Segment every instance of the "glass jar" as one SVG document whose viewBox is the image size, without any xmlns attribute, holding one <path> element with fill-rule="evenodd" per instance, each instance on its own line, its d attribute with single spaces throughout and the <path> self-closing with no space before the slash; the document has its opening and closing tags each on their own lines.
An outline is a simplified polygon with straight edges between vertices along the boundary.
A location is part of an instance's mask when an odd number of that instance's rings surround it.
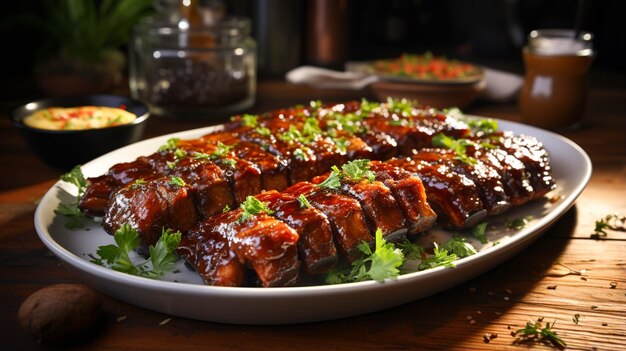
<svg viewBox="0 0 626 351">
<path fill-rule="evenodd" d="M 558 29 L 533 30 L 529 36 L 527 45 L 523 50 L 523 56 L 525 67 L 525 76 L 520 95 L 519 104 L 522 120 L 526 123 L 548 129 L 557 130 L 575 129 L 581 126 L 585 104 L 587 87 L 587 73 L 593 61 L 595 53 L 592 47 L 592 33 L 582 32 L 576 38 L 574 30 Z"/>
<path fill-rule="evenodd" d="M 154 21 L 147 21 L 136 26 L 134 30 L 129 63 L 131 93 L 133 97 L 146 103 L 153 114 L 181 119 L 211 119 L 241 112 L 254 104 L 256 92 L 256 44 L 250 36 L 250 21 L 244 18 L 235 17 L 223 19 L 211 25 L 189 26 L 188 22 L 182 21 L 174 24 Z"/>
</svg>

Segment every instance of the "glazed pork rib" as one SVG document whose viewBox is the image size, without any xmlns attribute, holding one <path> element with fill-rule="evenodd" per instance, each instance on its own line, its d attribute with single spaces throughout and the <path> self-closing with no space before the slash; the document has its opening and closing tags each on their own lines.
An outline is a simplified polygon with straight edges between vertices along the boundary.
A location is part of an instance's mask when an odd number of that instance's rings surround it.
<svg viewBox="0 0 626 351">
<path fill-rule="evenodd" d="M 372 242 L 374 231 L 380 228 L 388 240 L 392 241 L 430 229 L 436 222 L 460 228 L 473 227 L 485 218 L 544 195 L 555 187 L 546 152 L 535 138 L 500 132 L 473 131 L 468 124 L 436 110 L 416 107 L 402 101 L 379 104 L 364 101 L 322 106 L 315 104 L 274 111 L 256 116 L 237 116 L 221 129 L 193 140 L 170 140 L 154 154 L 115 165 L 104 175 L 88 179 L 88 186 L 79 205 L 86 215 L 103 217 L 105 230 L 111 233 L 128 221 L 137 229 L 144 244 L 154 244 L 165 226 L 185 233 L 180 252 L 198 271 L 208 284 L 221 285 L 241 284 L 249 267 L 255 268 L 258 279 L 265 287 L 292 283 L 294 267 L 301 265 L 308 274 L 320 274 L 328 271 L 341 259 L 352 260 L 359 256 L 357 246 L 363 242 Z M 298 263 L 291 258 L 282 261 L 265 257 L 262 265 L 240 247 L 233 230 L 243 230 L 242 224 L 216 228 L 221 223 L 235 220 L 238 209 L 222 214 L 223 210 L 235 208 L 251 195 L 272 209 L 261 222 L 245 230 L 258 242 L 267 228 L 275 228 L 279 222 L 284 238 L 297 238 L 293 247 Z M 357 159 L 370 159 L 369 166 L 376 178 L 371 181 L 343 182 L 340 188 L 331 191 L 317 186 L 328 178 L 330 168 Z M 433 146 L 433 139 L 440 135 L 464 141 L 464 158 L 454 150 Z M 308 205 L 302 208 L 301 196 Z"/>
</svg>

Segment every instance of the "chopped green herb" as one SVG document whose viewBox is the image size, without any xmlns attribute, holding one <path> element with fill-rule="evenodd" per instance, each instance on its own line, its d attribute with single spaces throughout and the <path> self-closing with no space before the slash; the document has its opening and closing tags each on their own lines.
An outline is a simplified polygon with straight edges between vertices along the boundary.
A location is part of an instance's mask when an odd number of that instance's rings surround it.
<svg viewBox="0 0 626 351">
<path fill-rule="evenodd" d="M 474 247 L 469 243 L 462 237 L 453 237 L 442 245 L 441 249 L 455 255 L 459 258 L 463 258 L 477 253 Z"/>
<path fill-rule="evenodd" d="M 411 260 L 409 259 L 418 260 L 422 260 L 426 255 L 425 249 L 419 245 L 411 242 L 407 239 L 405 239 L 395 245 L 400 248 L 404 255 L 406 260 Z"/>
<path fill-rule="evenodd" d="M 253 128 L 257 126 L 258 122 L 258 116 L 249 114 L 244 114 L 241 118 L 241 124 L 244 126 L 251 127 Z"/>
<path fill-rule="evenodd" d="M 185 182 L 182 178 L 175 176 L 171 176 L 169 183 L 169 184 L 174 185 L 179 187 L 183 187 L 187 184 Z"/>
<path fill-rule="evenodd" d="M 275 213 L 267 205 L 267 203 L 263 202 L 252 196 L 247 196 L 246 200 L 242 203 L 241 203 L 240 207 L 242 210 L 242 214 L 238 221 L 243 222 L 256 215 L 261 213 L 265 213 L 269 215 Z"/>
<path fill-rule="evenodd" d="M 517 218 L 511 221 L 507 221 L 505 224 L 508 228 L 516 230 L 519 230 L 525 227 L 529 222 L 532 218 L 532 216 L 527 216 L 525 217 Z"/>
<path fill-rule="evenodd" d="M 337 166 L 333 166 L 331 172 L 327 178 L 322 182 L 316 185 L 319 187 L 327 189 L 336 190 L 341 186 L 341 170 L 338 169 Z"/>
<path fill-rule="evenodd" d="M 380 108 L 380 103 L 376 102 L 371 102 L 364 98 L 362 98 L 360 106 L 360 110 L 361 114 L 366 114 L 366 115 Z"/>
<path fill-rule="evenodd" d="M 498 130 L 498 124 L 496 120 L 492 119 L 471 119 L 466 121 L 471 130 L 473 135 L 488 134 L 492 134 Z"/>
<path fill-rule="evenodd" d="M 335 190 L 341 186 L 341 179 L 347 178 L 351 180 L 358 181 L 367 179 L 371 182 L 375 181 L 375 173 L 369 169 L 369 160 L 365 159 L 358 159 L 345 163 L 340 169 L 336 166 L 331 167 L 331 172 L 327 178 L 323 182 L 318 184 L 319 187 Z"/>
<path fill-rule="evenodd" d="M 175 262 L 179 258 L 176 254 L 176 249 L 181 239 L 181 233 L 177 231 L 175 232 L 170 229 L 163 229 L 161 236 L 155 245 L 149 247 L 149 259 L 139 264 L 133 263 L 129 255 L 131 251 L 139 247 L 140 241 L 138 233 L 130 224 L 126 223 L 115 232 L 114 237 L 116 245 L 112 244 L 99 247 L 96 253 L 98 257 L 92 256 L 91 262 L 100 265 L 109 267 L 114 270 L 121 272 L 153 279 L 157 279 L 167 272 L 171 270 Z"/>
<path fill-rule="evenodd" d="M 226 205 L 225 206 L 222 211 L 222 213 L 225 213 L 231 210 L 230 206 L 228 204 Z"/>
<path fill-rule="evenodd" d="M 309 137 L 313 137 L 317 135 L 321 135 L 322 131 L 320 127 L 319 126 L 319 122 L 317 118 L 306 118 L 305 122 L 302 129 L 302 135 Z"/>
<path fill-rule="evenodd" d="M 219 141 L 218 140 L 216 149 L 210 156 L 212 160 L 213 160 L 224 157 L 236 146 L 234 145 L 226 145 Z"/>
<path fill-rule="evenodd" d="M 210 155 L 205 153 L 199 152 L 194 152 L 193 156 L 193 159 L 200 160 L 206 160 L 210 159 Z"/>
<path fill-rule="evenodd" d="M 311 205 L 308 200 L 304 194 L 302 194 L 297 198 L 300 203 L 300 207 L 303 208 L 311 208 Z"/>
<path fill-rule="evenodd" d="M 309 159 L 308 154 L 302 149 L 307 149 L 307 150 L 309 149 L 304 147 L 302 148 L 298 148 L 293 151 L 293 154 L 297 160 L 304 161 L 308 161 Z"/>
<path fill-rule="evenodd" d="M 269 128 L 263 127 L 258 127 L 254 129 L 256 130 L 255 131 L 261 135 L 267 137 L 271 135 L 271 131 Z"/>
<path fill-rule="evenodd" d="M 166 161 L 166 163 L 167 167 L 171 170 L 175 169 L 177 164 L 177 161 Z"/>
<path fill-rule="evenodd" d="M 236 161 L 234 159 L 228 158 L 226 158 L 221 160 L 222 164 L 223 164 L 230 168 L 234 168 L 236 165 Z"/>
<path fill-rule="evenodd" d="M 443 133 L 439 133 L 433 136 L 432 143 L 433 146 L 441 148 L 446 148 L 450 149 L 456 153 L 458 159 L 463 162 L 469 164 L 474 164 L 477 162 L 476 159 L 472 158 L 467 155 L 467 147 L 476 145 L 474 142 L 466 139 L 455 139 L 445 135 Z"/>
<path fill-rule="evenodd" d="M 626 216 L 622 216 L 617 214 L 609 214 L 595 222 L 595 226 L 594 231 L 596 236 L 604 236 L 608 235 L 606 229 L 621 231 L 626 231 Z"/>
<path fill-rule="evenodd" d="M 136 189 L 141 187 L 145 185 L 146 183 L 146 181 L 142 178 L 135 180 L 132 185 L 132 188 Z"/>
<path fill-rule="evenodd" d="M 339 137 L 337 138 L 332 138 L 332 140 L 336 147 L 338 151 L 342 153 L 346 153 L 347 152 L 347 148 L 349 144 L 349 142 L 347 138 L 343 137 Z"/>
<path fill-rule="evenodd" d="M 359 180 L 366 179 L 371 182 L 375 182 L 375 176 L 374 172 L 370 170 L 369 165 L 370 160 L 366 159 L 358 159 L 345 163 L 342 167 L 342 171 L 344 175 L 354 180 Z"/>
<path fill-rule="evenodd" d="M 174 151 L 174 155 L 175 159 L 180 159 L 184 158 L 187 154 L 186 150 L 180 148 L 176 148 Z"/>
<path fill-rule="evenodd" d="M 395 113 L 398 113 L 404 116 L 410 116 L 413 112 L 414 107 L 414 103 L 405 98 L 399 99 L 394 99 L 390 97 L 387 97 L 387 105 L 388 109 Z"/>
<path fill-rule="evenodd" d="M 529 321 L 524 328 L 518 329 L 515 333 L 521 337 L 527 339 L 531 340 L 536 339 L 546 339 L 554 345 L 558 347 L 563 348 L 567 346 L 565 342 L 559 337 L 556 332 L 551 329 L 555 326 L 555 321 L 551 324 L 546 322 L 546 326 L 542 328 L 542 323 L 539 321 L 533 323 Z"/>
<path fill-rule="evenodd" d="M 483 222 L 473 227 L 471 231 L 473 236 L 477 239 L 483 244 L 487 244 L 489 242 L 487 238 L 486 237 L 486 229 L 488 225 L 488 223 L 487 222 Z"/>
<path fill-rule="evenodd" d="M 368 243 L 363 242 L 357 247 L 365 256 L 352 262 L 351 269 L 348 273 L 336 272 L 331 272 L 327 277 L 327 283 L 334 284 L 361 281 L 371 279 L 381 282 L 389 278 L 396 278 L 399 274 L 399 268 L 404 262 L 404 256 L 401 250 L 397 248 L 392 244 L 386 242 L 382 235 L 382 231 L 379 227 L 375 234 L 375 248 L 373 252 Z"/>
<path fill-rule="evenodd" d="M 177 142 L 181 139 L 177 138 L 171 138 L 167 140 L 165 144 L 160 146 L 158 150 L 160 152 L 162 152 L 176 149 L 177 147 Z"/>
<path fill-rule="evenodd" d="M 446 249 L 440 248 L 437 243 L 434 243 L 433 255 L 429 256 L 421 261 L 418 266 L 418 270 L 424 270 L 442 266 L 451 268 L 455 266 L 454 261 L 458 260 L 458 256 L 453 253 L 449 253 Z"/>
</svg>

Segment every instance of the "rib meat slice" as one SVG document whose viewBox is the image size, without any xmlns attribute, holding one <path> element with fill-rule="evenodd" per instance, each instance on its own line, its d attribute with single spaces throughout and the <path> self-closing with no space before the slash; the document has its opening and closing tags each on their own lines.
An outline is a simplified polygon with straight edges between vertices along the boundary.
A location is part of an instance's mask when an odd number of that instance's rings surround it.
<svg viewBox="0 0 626 351">
<path fill-rule="evenodd" d="M 357 246 L 363 242 L 373 242 L 374 239 L 368 228 L 362 209 L 358 201 L 350 197 L 331 191 L 319 187 L 309 182 L 298 182 L 283 191 L 296 197 L 304 195 L 312 206 L 326 215 L 332 227 L 334 236 L 334 241 L 340 252 L 349 262 L 361 256 Z"/>
<path fill-rule="evenodd" d="M 345 178 L 342 182 L 340 189 L 341 193 L 356 199 L 360 204 L 369 225 L 370 231 L 372 233 L 380 229 L 384 238 L 388 241 L 399 241 L 405 237 L 407 230 L 404 216 L 396 200 L 393 196 L 389 188 L 379 181 L 370 182 L 369 180 L 365 180 L 355 181 Z M 328 174 L 313 178 L 312 183 L 317 184 L 321 183 L 328 178 Z"/>
<path fill-rule="evenodd" d="M 413 159 L 417 159 L 428 162 L 433 165 L 445 165 L 449 167 L 451 171 L 461 174 L 469 178 L 475 183 L 483 205 L 489 214 L 494 215 L 504 212 L 510 208 L 509 196 L 505 192 L 500 175 L 496 170 L 488 164 L 476 159 L 472 163 L 461 160 L 455 152 L 447 149 L 434 149 L 428 148 L 414 152 Z"/>
<path fill-rule="evenodd" d="M 179 252 L 195 261 L 190 262 L 203 276 L 203 280 L 212 284 L 229 285 L 241 285 L 241 267 L 237 266 L 234 257 L 241 263 L 248 265 L 254 270 L 261 284 L 266 287 L 291 285 L 296 280 L 299 274 L 300 263 L 297 251 L 298 233 L 286 224 L 264 213 L 259 213 L 242 221 L 242 209 L 236 209 L 210 218 L 191 230 L 192 237 L 181 242 L 184 248 Z M 213 264 L 217 264 L 217 269 L 206 264 L 208 259 Z M 213 252 L 211 245 L 217 245 L 217 251 Z M 193 253 L 194 249 L 201 252 Z"/>
<path fill-rule="evenodd" d="M 375 171 L 376 179 L 383 182 L 392 192 L 398 204 L 403 211 L 407 224 L 408 233 L 412 234 L 422 232 L 432 227 L 435 223 L 437 216 L 428 203 L 424 187 L 420 179 L 408 172 L 404 170 L 386 163 L 378 161 L 371 161 L 369 164 L 370 170 Z"/>
<path fill-rule="evenodd" d="M 291 227 L 296 230 L 300 238 L 298 244 L 300 258 L 307 273 L 314 275 L 327 272 L 333 268 L 336 264 L 338 259 L 336 250 L 333 239 L 331 226 L 326 216 L 316 208 L 308 206 L 300 201 L 295 197 L 286 193 L 274 191 L 267 191 L 255 196 L 259 200 L 266 203 L 273 212 L 273 216 L 284 222 Z"/>
<path fill-rule="evenodd" d="M 449 167 L 442 165 L 433 166 L 424 161 L 408 158 L 388 160 L 389 164 L 399 167 L 416 175 L 422 180 L 426 193 L 429 204 L 442 219 L 447 219 L 454 227 L 471 227 L 477 224 L 488 214 L 484 208 L 474 182 L 462 175 L 451 171 Z"/>
<path fill-rule="evenodd" d="M 198 223 L 198 217 L 193 199 L 187 187 L 174 184 L 171 179 L 163 177 L 141 185 L 135 184 L 130 184 L 120 189 L 109 200 L 103 221 L 103 227 L 108 233 L 112 234 L 124 224 L 127 223 L 137 230 L 143 245 L 154 245 L 161 235 L 163 228 L 168 228 L 185 232 Z"/>
<path fill-rule="evenodd" d="M 230 248 L 228 238 L 224 236 L 218 231 L 219 227 L 214 225 L 213 221 L 202 221 L 183 237 L 177 249 L 177 253 L 182 257 L 195 269 L 206 284 L 214 286 L 231 286 L 235 287 L 244 285 L 247 269 L 245 264 L 239 261 L 238 257 Z M 235 221 L 240 214 L 234 211 L 232 211 L 222 216 L 222 220 L 231 221 Z"/>
</svg>

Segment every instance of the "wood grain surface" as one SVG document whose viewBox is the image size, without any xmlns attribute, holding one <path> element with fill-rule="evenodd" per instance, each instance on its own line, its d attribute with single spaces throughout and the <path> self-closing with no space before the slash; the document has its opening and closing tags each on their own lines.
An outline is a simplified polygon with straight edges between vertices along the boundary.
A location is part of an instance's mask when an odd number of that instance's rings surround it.
<svg viewBox="0 0 626 351">
<path fill-rule="evenodd" d="M 552 329 L 567 343 L 567 350 L 626 350 L 626 232 L 608 231 L 607 237 L 592 237 L 595 221 L 610 213 L 626 214 L 626 87 L 623 77 L 602 76 L 592 81 L 585 126 L 577 131 L 562 133 L 586 150 L 593 162 L 593 175 L 589 184 L 572 208 L 537 241 L 512 259 L 473 280 L 438 294 L 405 305 L 375 313 L 332 321 L 294 325 L 270 326 L 227 325 L 184 319 L 150 311 L 104 296 L 105 321 L 95 335 L 82 343 L 71 345 L 68 349 L 105 350 L 336 350 L 491 350 L 553 349 L 554 345 L 544 340 L 529 340 L 511 333 L 529 321 L 557 322 Z M 57 283 L 81 281 L 47 250 L 38 238 L 33 225 L 33 216 L 38 201 L 61 174 L 33 156 L 11 123 L 4 116 L 0 121 L 0 276 L 0 350 L 48 349 L 27 336 L 17 323 L 16 315 L 20 304 L 36 290 Z M 317 100 L 340 101 L 370 96 L 364 91 L 323 90 L 277 82 L 259 83 L 258 102 L 251 113 Z M 222 122 L 220 120 L 186 122 L 153 118 L 148 127 L 145 138 Z M 472 114 L 520 121 L 516 103 L 490 104 L 480 101 L 465 111 Z M 13 102 L 2 103 L 2 114 L 6 115 Z"/>
</svg>

